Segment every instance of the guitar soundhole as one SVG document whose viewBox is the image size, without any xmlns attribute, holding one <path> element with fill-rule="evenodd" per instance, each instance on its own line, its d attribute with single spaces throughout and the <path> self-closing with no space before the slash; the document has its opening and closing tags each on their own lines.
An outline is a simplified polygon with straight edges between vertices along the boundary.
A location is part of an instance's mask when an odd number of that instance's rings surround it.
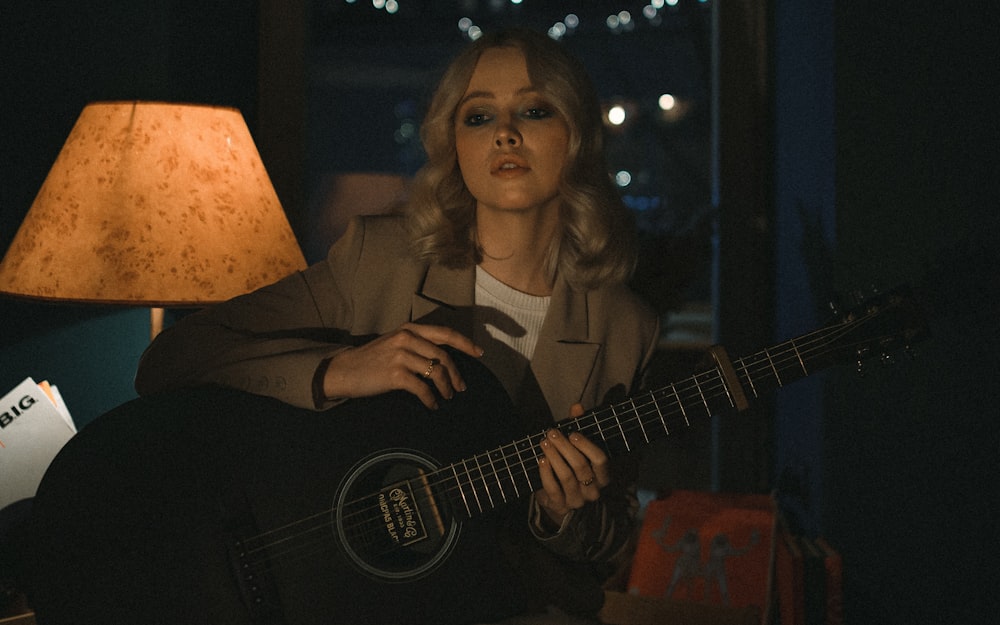
<svg viewBox="0 0 1000 625">
<path fill-rule="evenodd" d="M 334 523 L 340 544 L 349 560 L 366 574 L 388 581 L 405 581 L 424 576 L 442 563 L 456 542 L 460 528 L 448 509 L 443 484 L 436 482 L 433 473 L 437 467 L 430 459 L 411 451 L 398 450 L 379 454 L 361 462 L 349 472 L 338 492 L 334 507 Z"/>
</svg>

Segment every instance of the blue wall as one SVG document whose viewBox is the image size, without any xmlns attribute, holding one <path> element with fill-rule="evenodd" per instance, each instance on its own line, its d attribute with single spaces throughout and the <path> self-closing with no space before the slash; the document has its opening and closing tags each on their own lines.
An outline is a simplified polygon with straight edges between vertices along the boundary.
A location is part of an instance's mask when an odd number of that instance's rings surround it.
<svg viewBox="0 0 1000 625">
<path fill-rule="evenodd" d="M 5 301 L 0 307 L 5 322 L 3 330 L 4 342 L 0 349 L 0 386 L 5 392 L 28 376 L 39 382 L 46 380 L 58 387 L 79 429 L 98 415 L 135 396 L 132 381 L 138 359 L 149 339 L 149 314 L 145 309 L 114 310 L 101 308 L 87 310 L 72 306 L 62 306 Z"/>
<path fill-rule="evenodd" d="M 776 417 L 776 481 L 787 490 L 785 500 L 807 533 L 825 535 L 843 554 L 845 623 L 985 623 L 995 620 L 986 545 L 996 544 L 997 490 L 990 477 L 997 473 L 996 355 L 1000 349 L 1000 245 L 996 159 L 996 10 L 971 5 L 806 3 L 782 0 L 774 3 L 775 246 L 776 332 L 794 335 L 816 321 L 828 295 L 909 283 L 916 287 L 932 338 L 915 346 L 915 361 L 896 353 L 897 364 L 869 363 L 864 377 L 843 366 L 804 386 L 782 389 Z"/>
<path fill-rule="evenodd" d="M 773 56 L 774 111 L 775 295 L 775 343 L 802 335 L 828 321 L 818 314 L 824 298 L 832 297 L 831 264 L 835 243 L 835 224 L 834 33 L 832 0 L 815 0 L 809 3 L 784 1 L 775 2 Z M 784 389 L 775 398 L 775 475 L 783 492 L 782 502 L 791 522 L 814 535 L 821 527 L 823 389 L 827 373 L 821 372 Z"/>
</svg>

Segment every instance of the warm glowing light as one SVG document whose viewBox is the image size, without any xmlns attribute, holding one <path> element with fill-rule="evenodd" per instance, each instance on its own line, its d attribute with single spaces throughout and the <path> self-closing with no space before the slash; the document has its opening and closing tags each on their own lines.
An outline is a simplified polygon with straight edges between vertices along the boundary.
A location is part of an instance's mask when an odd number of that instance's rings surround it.
<svg viewBox="0 0 1000 625">
<path fill-rule="evenodd" d="M 612 125 L 619 126 L 625 122 L 627 116 L 625 108 L 619 105 L 615 105 L 610 108 L 607 115 L 607 119 Z"/>
<path fill-rule="evenodd" d="M 196 307 L 229 299 L 304 268 L 306 263 L 240 111 L 222 107 L 125 101 L 91 103 L 84 108 L 0 265 L 0 292 L 33 299 L 123 305 Z M 154 330 L 158 331 L 157 315 L 152 315 Z"/>
<path fill-rule="evenodd" d="M 668 111 L 674 109 L 676 105 L 676 99 L 673 95 L 669 94 L 662 94 L 658 100 L 658 105 L 660 109 L 664 111 Z"/>
</svg>

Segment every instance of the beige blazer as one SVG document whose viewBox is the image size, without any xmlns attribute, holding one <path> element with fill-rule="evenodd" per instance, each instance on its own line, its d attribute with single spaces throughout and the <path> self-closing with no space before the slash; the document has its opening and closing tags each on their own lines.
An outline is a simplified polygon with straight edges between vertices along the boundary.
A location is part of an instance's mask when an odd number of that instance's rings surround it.
<svg viewBox="0 0 1000 625">
<path fill-rule="evenodd" d="M 160 335 L 142 356 L 135 384 L 141 394 L 198 383 L 215 382 L 275 397 L 297 406 L 316 408 L 312 384 L 318 365 L 358 337 L 383 334 L 409 321 L 447 325 L 472 336 L 475 268 L 453 270 L 416 261 L 409 252 L 401 218 L 392 216 L 354 218 L 343 237 L 332 247 L 327 259 L 265 288 L 187 317 Z M 576 291 L 558 279 L 530 366 L 555 419 L 565 418 L 574 402 L 591 408 L 605 402 L 611 394 L 633 391 L 658 342 L 658 321 L 654 313 L 627 288 L 619 285 L 585 292 Z"/>
</svg>

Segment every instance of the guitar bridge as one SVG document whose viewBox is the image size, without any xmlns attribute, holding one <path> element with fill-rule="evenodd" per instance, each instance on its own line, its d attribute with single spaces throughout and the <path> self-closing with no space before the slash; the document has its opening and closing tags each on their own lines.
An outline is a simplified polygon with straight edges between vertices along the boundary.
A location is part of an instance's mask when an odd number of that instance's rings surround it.
<svg viewBox="0 0 1000 625">
<path fill-rule="evenodd" d="M 247 548 L 242 540 L 237 539 L 229 544 L 228 549 L 231 569 L 239 590 L 240 597 L 249 614 L 251 622 L 263 625 L 281 622 L 281 608 L 277 592 L 267 580 L 267 576 L 261 569 L 266 566 L 266 562 L 252 561 Z"/>
</svg>

